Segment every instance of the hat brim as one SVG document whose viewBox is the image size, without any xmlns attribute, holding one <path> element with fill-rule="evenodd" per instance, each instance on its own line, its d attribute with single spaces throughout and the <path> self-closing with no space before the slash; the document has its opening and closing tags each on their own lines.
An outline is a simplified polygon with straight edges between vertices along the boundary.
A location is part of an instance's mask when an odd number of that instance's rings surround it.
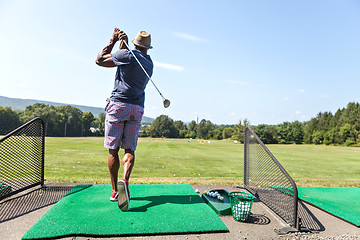
<svg viewBox="0 0 360 240">
<path fill-rule="evenodd" d="M 146 46 L 134 40 L 132 40 L 132 42 L 134 45 L 148 49 L 152 49 L 153 47 L 149 45 L 150 46 Z"/>
</svg>

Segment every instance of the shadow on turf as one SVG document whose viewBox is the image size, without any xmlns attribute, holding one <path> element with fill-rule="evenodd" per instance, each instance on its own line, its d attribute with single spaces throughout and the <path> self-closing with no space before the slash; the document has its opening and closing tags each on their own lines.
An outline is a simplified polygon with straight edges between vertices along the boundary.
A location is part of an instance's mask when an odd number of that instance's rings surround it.
<svg viewBox="0 0 360 240">
<path fill-rule="evenodd" d="M 179 204 L 195 204 L 204 203 L 202 199 L 196 195 L 196 196 L 192 195 L 188 196 L 182 195 L 167 195 L 163 196 L 155 196 L 139 197 L 131 198 L 131 201 L 148 201 L 149 203 L 140 207 L 135 208 L 131 208 L 127 211 L 132 212 L 146 212 L 148 208 L 168 203 Z"/>
<path fill-rule="evenodd" d="M 43 189 L 39 188 L 29 191 L 25 193 L 21 193 L 21 195 L 12 197 L 13 198 L 0 202 L 0 223 L 11 220 L 18 217 L 25 215 L 34 211 L 56 203 L 70 191 L 74 187 L 68 187 L 52 186 Z"/>
</svg>

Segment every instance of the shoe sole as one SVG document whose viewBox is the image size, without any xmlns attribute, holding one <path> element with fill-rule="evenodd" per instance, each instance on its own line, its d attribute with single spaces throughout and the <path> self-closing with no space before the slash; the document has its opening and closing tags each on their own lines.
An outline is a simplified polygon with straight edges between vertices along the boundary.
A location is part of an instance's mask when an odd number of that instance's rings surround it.
<svg viewBox="0 0 360 240">
<path fill-rule="evenodd" d="M 118 206 L 121 210 L 125 212 L 128 211 L 129 202 L 127 189 L 125 183 L 126 182 L 120 181 L 118 183 L 118 193 L 119 191 L 118 200 Z"/>
</svg>

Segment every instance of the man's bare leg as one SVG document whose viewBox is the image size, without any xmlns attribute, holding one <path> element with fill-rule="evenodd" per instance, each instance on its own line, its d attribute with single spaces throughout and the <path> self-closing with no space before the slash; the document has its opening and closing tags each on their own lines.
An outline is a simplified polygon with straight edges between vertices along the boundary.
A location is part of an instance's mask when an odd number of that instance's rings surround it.
<svg viewBox="0 0 360 240">
<path fill-rule="evenodd" d="M 108 166 L 110 174 L 111 181 L 112 187 L 112 192 L 116 192 L 118 191 L 117 186 L 118 177 L 118 173 L 120 165 L 119 156 L 118 157 L 119 148 L 115 149 L 109 149 L 108 160 Z"/>
<path fill-rule="evenodd" d="M 134 151 L 130 150 L 131 149 L 126 149 L 122 160 L 123 168 L 123 179 L 126 179 L 129 183 L 129 180 L 135 160 L 135 155 Z"/>
<path fill-rule="evenodd" d="M 131 149 L 126 149 L 122 160 L 123 168 L 123 180 L 119 181 L 118 184 L 119 197 L 118 198 L 118 205 L 121 210 L 126 212 L 128 210 L 130 199 L 130 193 L 128 187 L 128 183 L 132 169 L 134 165 L 135 158 L 134 151 L 129 150 Z"/>
</svg>

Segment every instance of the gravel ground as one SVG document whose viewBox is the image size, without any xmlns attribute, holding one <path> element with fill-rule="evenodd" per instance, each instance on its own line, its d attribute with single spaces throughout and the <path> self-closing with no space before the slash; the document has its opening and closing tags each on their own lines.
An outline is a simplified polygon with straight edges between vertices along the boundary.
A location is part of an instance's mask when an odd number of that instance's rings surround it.
<svg viewBox="0 0 360 240">
<path fill-rule="evenodd" d="M 295 233 L 284 236 L 280 239 L 285 240 L 295 240 L 299 239 L 304 240 L 356 240 L 360 239 L 359 235 L 351 235 L 345 234 L 337 236 L 325 236 L 327 237 L 320 236 L 317 234 L 311 233 L 313 234 L 305 233 Z"/>
</svg>

